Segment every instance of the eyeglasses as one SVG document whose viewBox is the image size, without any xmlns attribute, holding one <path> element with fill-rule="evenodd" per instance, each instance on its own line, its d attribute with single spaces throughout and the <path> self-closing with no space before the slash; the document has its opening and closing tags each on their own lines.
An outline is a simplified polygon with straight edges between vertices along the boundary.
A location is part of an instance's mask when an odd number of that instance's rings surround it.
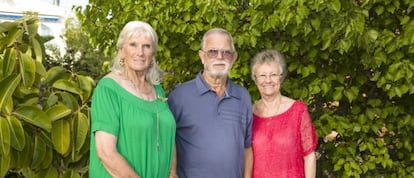
<svg viewBox="0 0 414 178">
<path fill-rule="evenodd" d="M 220 55 L 224 58 L 229 59 L 233 57 L 234 53 L 233 51 L 227 50 L 223 50 L 211 49 L 206 51 L 202 50 L 200 50 L 204 52 L 208 55 L 206 56 L 210 58 L 215 58 L 217 57 L 220 52 L 222 54 Z"/>
<path fill-rule="evenodd" d="M 259 81 L 264 81 L 268 78 L 270 78 L 270 80 L 275 81 L 281 78 L 282 74 L 271 73 L 269 74 L 263 74 L 255 75 L 255 78 Z"/>
</svg>

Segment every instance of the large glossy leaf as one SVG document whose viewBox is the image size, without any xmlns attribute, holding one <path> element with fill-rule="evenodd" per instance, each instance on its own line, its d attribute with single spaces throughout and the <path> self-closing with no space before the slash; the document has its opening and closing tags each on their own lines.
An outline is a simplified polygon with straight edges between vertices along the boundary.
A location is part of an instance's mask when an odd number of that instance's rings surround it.
<svg viewBox="0 0 414 178">
<path fill-rule="evenodd" d="M 89 129 L 90 123 L 89 125 L 89 120 L 85 114 L 80 112 L 78 112 L 76 117 L 75 120 L 75 124 L 76 128 L 74 135 L 75 133 L 75 150 L 78 151 L 81 149 L 86 140 Z"/>
<path fill-rule="evenodd" d="M 39 38 L 34 37 L 32 38 L 31 39 L 32 47 L 36 57 L 35 58 L 37 62 L 42 62 L 44 57 L 44 53 L 45 54 L 42 48 L 42 44 L 43 45 L 38 39 Z"/>
<path fill-rule="evenodd" d="M 8 123 L 6 118 L 0 116 L 0 141 L 1 139 L 0 146 L 0 155 L 9 156 L 10 150 L 10 131 Z"/>
<path fill-rule="evenodd" d="M 13 29 L 17 29 L 18 23 L 12 22 L 4 22 L 0 24 L 0 34 L 11 30 Z"/>
<path fill-rule="evenodd" d="M 35 61 L 28 55 L 24 53 L 20 53 L 21 59 L 19 63 L 22 79 L 24 86 L 32 86 L 34 82 L 35 78 L 35 72 L 36 68 Z"/>
<path fill-rule="evenodd" d="M 26 141 L 25 147 L 24 147 L 22 151 L 17 151 L 19 150 L 12 149 L 12 153 L 11 166 L 21 168 L 30 166 L 31 161 L 33 153 L 33 145 L 32 141 Z M 26 139 L 24 140 L 33 140 L 33 139 L 30 135 L 25 132 L 25 135 Z"/>
<path fill-rule="evenodd" d="M 39 169 L 41 165 L 44 160 L 46 153 L 46 145 L 43 141 L 39 136 L 35 135 L 34 146 L 34 150 L 31 164 L 31 168 L 38 169 Z"/>
<path fill-rule="evenodd" d="M 63 178 L 81 178 L 81 176 L 79 175 L 80 174 L 72 170 L 65 172 L 63 176 Z"/>
<path fill-rule="evenodd" d="M 41 170 L 37 175 L 38 178 L 55 178 L 59 177 L 58 172 L 56 168 L 52 166 L 51 166 L 47 169 Z"/>
<path fill-rule="evenodd" d="M 6 104 L 2 111 L 6 114 L 11 115 L 12 111 L 13 113 L 14 107 L 13 102 L 13 98 L 10 97 L 6 102 Z"/>
<path fill-rule="evenodd" d="M 21 151 L 22 151 L 26 143 L 26 140 L 24 134 L 24 130 L 20 121 L 14 116 L 8 116 L 7 119 L 8 119 L 8 123 L 10 127 L 11 141 L 11 146 L 15 149 Z"/>
<path fill-rule="evenodd" d="M 58 89 L 73 93 L 78 95 L 82 98 L 83 98 L 82 94 L 82 90 L 80 89 L 76 83 L 71 80 L 60 79 L 53 83 L 53 87 Z"/>
<path fill-rule="evenodd" d="M 25 30 L 27 31 L 29 36 L 32 38 L 38 34 L 37 32 L 38 30 L 38 20 L 39 22 L 38 18 L 31 17 L 31 18 L 27 20 L 23 23 L 26 28 Z"/>
<path fill-rule="evenodd" d="M 5 107 L 7 100 L 9 100 L 11 97 L 16 88 L 20 81 L 20 76 L 16 75 L 17 74 L 13 74 L 3 79 L 0 83 L 0 110 L 1 110 Z"/>
<path fill-rule="evenodd" d="M 16 50 L 13 48 L 8 48 L 4 56 L 3 65 L 3 76 L 8 76 L 15 70 L 16 60 Z"/>
<path fill-rule="evenodd" d="M 62 119 L 54 122 L 53 125 L 51 133 L 52 141 L 56 151 L 62 155 L 66 154 L 68 152 L 70 145 L 71 136 L 70 135 L 70 122 L 67 120 Z"/>
<path fill-rule="evenodd" d="M 94 80 L 90 77 L 89 76 L 77 75 L 77 77 L 80 89 L 83 91 L 83 98 L 85 99 L 89 98 L 93 90 L 93 87 L 95 84 Z"/>
<path fill-rule="evenodd" d="M 4 177 L 7 172 L 9 169 L 10 162 L 11 158 L 10 155 L 4 155 L 0 154 L 0 177 Z"/>
<path fill-rule="evenodd" d="M 67 71 L 66 69 L 60 66 L 50 68 L 46 73 L 46 77 L 45 75 L 44 81 L 46 84 L 51 85 L 57 80 L 60 79 L 66 79 L 68 78 Z"/>
<path fill-rule="evenodd" d="M 61 98 L 63 103 L 67 106 L 73 111 L 77 110 L 79 107 L 79 105 L 76 98 L 73 95 L 73 94 L 65 92 L 58 92 L 58 94 L 59 94 Z"/>
<path fill-rule="evenodd" d="M 41 128 L 45 129 L 46 131 L 50 131 L 51 129 L 51 122 L 47 114 L 43 111 L 38 108 L 39 107 L 33 106 L 22 106 L 18 108 L 12 113 L 19 118 L 29 123 Z"/>
<path fill-rule="evenodd" d="M 40 166 L 41 166 L 42 169 L 50 168 L 52 164 L 53 158 L 53 152 L 51 147 L 47 146 L 46 149 L 44 158 Z"/>
<path fill-rule="evenodd" d="M 40 76 L 41 77 L 45 76 L 46 75 L 46 71 L 45 68 L 41 62 L 37 61 L 35 61 L 36 69 L 36 74 Z"/>
<path fill-rule="evenodd" d="M 68 107 L 62 104 L 58 104 L 48 109 L 46 112 L 52 122 L 62 118 L 68 115 L 72 112 L 72 110 L 68 108 Z"/>
<path fill-rule="evenodd" d="M 7 31 L 8 33 L 4 38 L 0 38 L 0 45 L 3 49 L 3 47 L 8 47 L 10 46 L 20 38 L 24 32 L 16 28 L 11 28 Z"/>
</svg>

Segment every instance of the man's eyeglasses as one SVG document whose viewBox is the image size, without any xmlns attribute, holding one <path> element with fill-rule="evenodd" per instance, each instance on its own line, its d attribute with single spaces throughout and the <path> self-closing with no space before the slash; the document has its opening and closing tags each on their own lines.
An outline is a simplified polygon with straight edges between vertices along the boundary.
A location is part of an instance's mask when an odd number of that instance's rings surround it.
<svg viewBox="0 0 414 178">
<path fill-rule="evenodd" d="M 229 59 L 233 57 L 234 53 L 233 51 L 227 50 L 223 50 L 211 49 L 206 51 L 202 50 L 200 50 L 204 52 L 208 55 L 206 56 L 210 58 L 215 58 L 217 57 L 220 52 L 221 54 L 221 56 L 226 59 Z"/>
<path fill-rule="evenodd" d="M 279 80 L 281 78 L 282 74 L 271 73 L 269 74 L 261 74 L 255 75 L 255 77 L 257 80 L 258 81 L 264 81 L 268 78 L 273 81 Z"/>
</svg>

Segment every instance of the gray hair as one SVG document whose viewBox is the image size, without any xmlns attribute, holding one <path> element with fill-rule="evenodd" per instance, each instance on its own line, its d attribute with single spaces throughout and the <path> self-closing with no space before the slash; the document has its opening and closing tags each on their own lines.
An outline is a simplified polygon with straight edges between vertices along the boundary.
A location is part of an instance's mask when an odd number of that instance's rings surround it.
<svg viewBox="0 0 414 178">
<path fill-rule="evenodd" d="M 209 30 L 203 35 L 203 36 L 201 44 L 201 49 L 204 49 L 205 43 L 209 35 L 216 33 L 223 34 L 228 36 L 230 40 L 232 51 L 235 51 L 235 48 L 233 39 L 230 33 L 224 29 L 220 28 L 214 28 Z"/>
<path fill-rule="evenodd" d="M 123 28 L 119 35 L 116 47 L 117 47 L 117 52 L 110 70 L 119 73 L 123 73 L 125 69 L 120 63 L 121 59 L 121 54 L 120 52 L 125 42 L 132 36 L 139 34 L 149 37 L 152 41 L 154 47 L 154 57 L 157 50 L 158 46 L 158 37 L 154 29 L 148 23 L 140 21 L 131 21 L 126 24 Z M 157 61 L 153 56 L 151 67 L 145 71 L 145 79 L 154 85 L 160 84 L 163 79 L 163 72 L 158 65 Z"/>
<path fill-rule="evenodd" d="M 278 51 L 273 49 L 269 49 L 258 53 L 255 57 L 251 59 L 251 65 L 250 63 L 251 69 L 251 76 L 254 82 L 255 81 L 256 81 L 255 75 L 256 69 L 257 66 L 262 64 L 269 63 L 275 63 L 279 64 L 280 70 L 282 72 L 281 75 L 281 79 L 282 83 L 283 81 L 287 75 L 288 72 L 286 62 L 283 55 Z"/>
</svg>

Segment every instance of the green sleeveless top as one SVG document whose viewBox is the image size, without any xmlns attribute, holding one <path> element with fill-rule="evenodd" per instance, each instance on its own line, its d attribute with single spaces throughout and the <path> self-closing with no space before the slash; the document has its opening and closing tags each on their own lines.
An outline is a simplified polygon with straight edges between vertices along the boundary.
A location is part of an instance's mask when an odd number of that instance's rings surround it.
<svg viewBox="0 0 414 178">
<path fill-rule="evenodd" d="M 160 85 L 154 85 L 157 97 L 155 101 L 147 101 L 135 96 L 122 87 L 115 81 L 111 78 L 102 78 L 99 82 L 93 93 L 91 107 L 91 135 L 90 154 L 89 177 L 94 178 L 100 178 L 111 177 L 103 166 L 96 154 L 95 140 L 94 135 L 95 131 L 104 131 L 117 137 L 117 147 L 118 151 L 136 172 L 142 178 L 164 178 L 168 177 L 171 163 L 176 128 L 175 121 L 167 103 L 164 91 Z"/>
</svg>

